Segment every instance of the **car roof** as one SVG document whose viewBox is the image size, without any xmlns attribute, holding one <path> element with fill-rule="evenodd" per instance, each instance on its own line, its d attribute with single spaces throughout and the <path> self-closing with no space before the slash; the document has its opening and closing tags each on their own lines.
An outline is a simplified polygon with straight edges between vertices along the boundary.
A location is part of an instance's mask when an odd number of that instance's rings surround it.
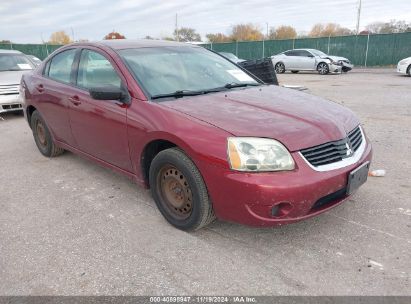
<svg viewBox="0 0 411 304">
<path fill-rule="evenodd" d="M 153 47 L 171 47 L 175 46 L 182 47 L 202 47 L 191 44 L 181 42 L 169 41 L 160 40 L 146 39 L 131 40 L 129 39 L 114 39 L 112 40 L 104 40 L 96 42 L 86 43 L 84 44 L 91 45 L 101 45 L 106 46 L 115 50 L 128 49 L 140 48 Z"/>
<path fill-rule="evenodd" d="M 16 50 L 12 50 L 0 49 L 0 54 L 24 54 L 21 52 Z"/>
</svg>

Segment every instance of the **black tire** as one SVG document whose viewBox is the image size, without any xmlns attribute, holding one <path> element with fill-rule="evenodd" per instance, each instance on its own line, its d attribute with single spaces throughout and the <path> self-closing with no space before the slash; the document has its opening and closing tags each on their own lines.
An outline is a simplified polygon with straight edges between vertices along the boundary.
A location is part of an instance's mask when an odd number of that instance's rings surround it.
<svg viewBox="0 0 411 304">
<path fill-rule="evenodd" d="M 411 77 L 411 65 L 409 65 L 407 69 L 407 75 Z"/>
<path fill-rule="evenodd" d="M 211 223 L 215 218 L 212 206 L 205 183 L 199 171 L 193 162 L 184 152 L 177 148 L 171 148 L 162 151 L 157 154 L 150 165 L 149 176 L 149 181 L 151 193 L 157 206 L 161 213 L 169 223 L 179 229 L 187 231 L 192 231 L 197 230 Z"/>
<path fill-rule="evenodd" d="M 290 71 L 295 74 L 299 72 L 300 71 Z"/>
<path fill-rule="evenodd" d="M 320 62 L 317 67 L 317 70 L 320 75 L 325 75 L 329 73 L 329 68 L 328 64 L 324 62 Z"/>
<path fill-rule="evenodd" d="M 57 147 L 53 141 L 51 134 L 44 120 L 37 110 L 32 113 L 30 121 L 34 139 L 39 150 L 44 156 L 49 157 L 54 157 L 60 155 L 65 152 L 63 148 Z"/>
<path fill-rule="evenodd" d="M 277 74 L 280 74 L 285 73 L 286 69 L 285 71 L 285 66 L 282 62 L 278 62 L 275 66 L 275 70 Z"/>
</svg>

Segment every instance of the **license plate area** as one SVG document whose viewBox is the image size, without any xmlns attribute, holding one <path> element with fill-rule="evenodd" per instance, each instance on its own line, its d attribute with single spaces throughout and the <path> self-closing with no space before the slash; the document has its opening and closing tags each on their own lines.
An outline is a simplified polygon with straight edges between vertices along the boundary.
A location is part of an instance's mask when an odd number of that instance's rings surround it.
<svg viewBox="0 0 411 304">
<path fill-rule="evenodd" d="M 366 162 L 349 173 L 347 187 L 347 195 L 349 195 L 356 191 L 360 186 L 366 182 L 368 175 L 369 168 L 370 164 L 370 162 Z"/>
</svg>

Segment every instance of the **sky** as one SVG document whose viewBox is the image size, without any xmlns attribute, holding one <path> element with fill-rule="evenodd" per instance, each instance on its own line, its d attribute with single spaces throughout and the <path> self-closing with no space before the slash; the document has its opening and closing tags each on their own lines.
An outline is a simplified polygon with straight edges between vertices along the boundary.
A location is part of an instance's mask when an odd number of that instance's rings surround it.
<svg viewBox="0 0 411 304">
<path fill-rule="evenodd" d="M 298 32 L 308 32 L 314 23 L 325 23 L 332 22 L 355 30 L 358 0 L 209 0 L 205 1 L 175 0 L 18 0 L 0 0 L 0 40 L 10 40 L 16 43 L 36 43 L 49 40 L 51 33 L 59 30 L 63 30 L 75 39 L 101 40 L 105 35 L 113 30 L 117 31 L 129 38 L 143 38 L 148 35 L 157 38 L 171 36 L 175 26 L 175 18 L 178 13 L 178 27 L 193 27 L 205 38 L 205 34 L 219 32 L 228 34 L 233 25 L 241 23 L 254 23 L 265 33 L 267 22 L 270 28 L 284 24 L 294 26 Z M 371 22 L 380 21 L 388 21 L 392 19 L 411 21 L 411 0 L 363 0 L 360 29 Z"/>
</svg>

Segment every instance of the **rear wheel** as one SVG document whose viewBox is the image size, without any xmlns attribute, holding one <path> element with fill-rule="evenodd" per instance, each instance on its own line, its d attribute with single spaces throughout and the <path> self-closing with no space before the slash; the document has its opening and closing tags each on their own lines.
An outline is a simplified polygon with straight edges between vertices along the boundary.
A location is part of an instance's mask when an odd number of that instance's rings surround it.
<svg viewBox="0 0 411 304">
<path fill-rule="evenodd" d="M 38 111 L 34 111 L 31 116 L 31 127 L 36 144 L 39 150 L 44 156 L 49 157 L 54 157 L 64 153 L 64 149 L 57 147 L 54 143 L 49 130 L 44 120 Z"/>
<path fill-rule="evenodd" d="M 285 66 L 282 62 L 278 62 L 275 66 L 275 69 L 276 73 L 280 74 L 285 72 Z"/>
<path fill-rule="evenodd" d="M 407 72 L 408 76 L 410 76 L 411 78 L 411 65 L 409 66 L 408 67 Z"/>
<path fill-rule="evenodd" d="M 200 173 L 196 166 L 184 152 L 177 148 L 170 148 L 162 151 L 156 155 L 151 164 L 149 175 L 149 181 L 152 195 L 159 210 L 169 223 L 181 230 L 197 230 L 212 222 L 215 218 L 211 202 L 209 198 L 207 189 Z"/>
<path fill-rule="evenodd" d="M 290 71 L 295 74 L 299 72 L 300 71 Z"/>
<path fill-rule="evenodd" d="M 322 62 L 318 64 L 317 69 L 318 73 L 322 75 L 325 75 L 329 73 L 329 67 L 327 63 L 323 62 Z"/>
</svg>

